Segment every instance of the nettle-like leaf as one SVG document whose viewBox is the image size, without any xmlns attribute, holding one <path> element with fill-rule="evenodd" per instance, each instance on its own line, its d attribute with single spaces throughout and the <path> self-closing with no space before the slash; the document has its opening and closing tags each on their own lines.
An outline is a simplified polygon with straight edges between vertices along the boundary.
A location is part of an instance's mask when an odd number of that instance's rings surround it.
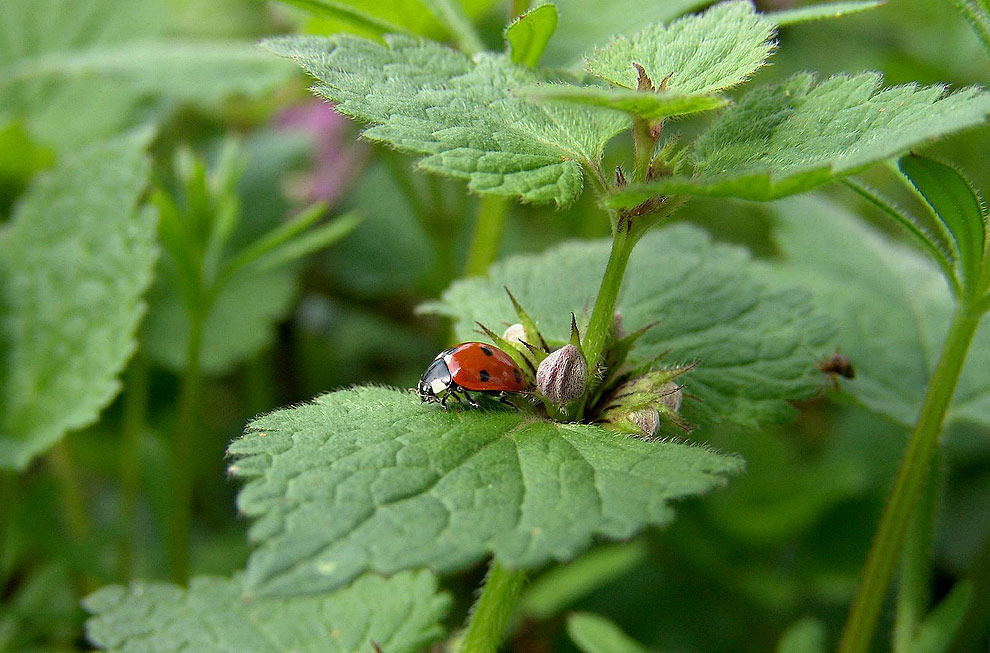
<svg viewBox="0 0 990 653">
<path fill-rule="evenodd" d="M 605 46 L 596 49 L 586 62 L 586 71 L 617 86 L 633 89 L 637 88 L 639 74 L 633 63 L 642 67 L 656 86 L 666 78 L 665 88 L 672 92 L 687 94 L 709 94 L 743 83 L 759 68 L 765 64 L 773 49 L 774 24 L 756 12 L 752 4 L 746 0 L 720 3 L 702 14 L 684 17 L 669 24 L 655 23 L 628 37 L 619 35 Z"/>
<path fill-rule="evenodd" d="M 875 72 L 851 76 L 836 76 L 815 85 L 810 74 L 798 74 L 782 84 L 755 89 L 727 111 L 693 145 L 687 158 L 694 167 L 694 174 L 662 178 L 647 184 L 629 186 L 611 197 L 609 203 L 615 207 L 632 207 L 656 194 L 732 196 L 755 200 L 768 200 L 804 191 L 863 169 L 931 139 L 984 122 L 990 112 L 990 94 L 974 87 L 947 94 L 944 87 L 895 86 L 881 89 L 881 75 Z"/>
<path fill-rule="evenodd" d="M 37 177 L 0 235 L 0 348 L 3 370 L 0 374 L 0 468 L 22 468 L 34 457 L 59 440 L 67 431 L 89 425 L 120 389 L 117 376 L 136 347 L 134 333 L 145 307 L 141 298 L 151 280 L 155 257 L 155 213 L 136 208 L 150 169 L 144 154 L 150 136 L 145 132 L 104 143 L 63 159 L 53 171 Z"/>
<path fill-rule="evenodd" d="M 823 198 L 802 197 L 773 205 L 777 221 L 775 238 L 785 261 L 766 264 L 767 278 L 788 286 L 799 285 L 813 292 L 818 305 L 829 307 L 839 326 L 836 342 L 855 367 L 856 379 L 842 382 L 842 391 L 869 409 L 907 427 L 913 426 L 950 323 L 954 305 L 945 281 L 935 265 L 914 250 L 890 241 L 862 224 L 854 215 Z M 990 426 L 990 379 L 985 371 L 990 365 L 990 322 L 984 320 L 974 338 L 947 417 L 947 424 L 961 419 Z"/>
<path fill-rule="evenodd" d="M 388 579 L 368 574 L 336 593 L 291 599 L 243 600 L 239 576 L 232 579 L 204 576 L 192 578 L 188 590 L 171 584 L 135 582 L 130 587 L 106 586 L 84 599 L 84 607 L 94 615 L 86 624 L 89 641 L 102 649 L 118 651 L 195 651 L 199 653 L 270 653 L 276 651 L 324 653 L 371 652 L 375 643 L 390 653 L 415 652 L 444 635 L 440 622 L 450 606 L 449 595 L 437 593 L 436 580 L 429 572 L 405 572 Z"/>
<path fill-rule="evenodd" d="M 248 481 L 238 498 L 239 509 L 256 520 L 249 535 L 259 545 L 249 560 L 244 584 L 249 594 L 291 594 L 321 592 L 339 586 L 367 569 L 385 573 L 426 566 L 442 571 L 462 570 L 491 552 L 506 567 L 527 567 L 571 559 L 590 545 L 594 537 L 627 538 L 649 525 L 663 525 L 674 518 L 670 500 L 703 493 L 722 483 L 724 475 L 741 470 L 741 460 L 702 447 L 673 442 L 647 442 L 589 425 L 553 423 L 514 411 L 451 410 L 423 404 L 412 392 L 366 387 L 326 394 L 308 404 L 271 413 L 250 423 L 243 437 L 231 444 L 232 474 Z"/>
<path fill-rule="evenodd" d="M 794 416 L 788 401 L 809 396 L 819 389 L 821 380 L 807 351 L 817 349 L 832 333 L 831 321 L 813 309 L 805 292 L 771 291 L 762 287 L 749 272 L 751 263 L 743 249 L 713 243 L 696 228 L 683 225 L 648 233 L 633 251 L 617 306 L 627 333 L 656 322 L 637 342 L 629 358 L 644 363 L 665 352 L 661 365 L 699 360 L 698 367 L 679 378 L 700 401 L 686 401 L 682 409 L 688 420 L 700 423 L 725 420 L 752 427 Z M 461 340 L 476 338 L 475 320 L 496 329 L 515 314 L 502 286 L 508 287 L 548 338 L 566 342 L 571 311 L 587 315 L 596 296 L 609 253 L 608 241 L 566 244 L 539 255 L 517 256 L 492 266 L 488 278 L 456 281 L 443 296 L 443 301 L 430 308 L 455 318 L 455 332 Z"/>
<path fill-rule="evenodd" d="M 629 125 L 625 115 L 605 109 L 559 105 L 539 105 L 514 95 L 511 90 L 542 81 L 536 73 L 499 55 L 481 54 L 475 60 L 441 45 L 404 36 L 385 36 L 386 45 L 344 35 L 333 39 L 296 37 L 268 39 L 262 43 L 277 54 L 293 58 L 320 82 L 313 87 L 318 94 L 337 103 L 337 110 L 360 121 L 374 124 L 363 133 L 366 138 L 427 156 L 418 162 L 420 169 L 465 179 L 475 192 L 519 197 L 526 201 L 567 204 L 577 197 L 583 186 L 582 166 L 598 162 L 606 142 Z"/>
</svg>

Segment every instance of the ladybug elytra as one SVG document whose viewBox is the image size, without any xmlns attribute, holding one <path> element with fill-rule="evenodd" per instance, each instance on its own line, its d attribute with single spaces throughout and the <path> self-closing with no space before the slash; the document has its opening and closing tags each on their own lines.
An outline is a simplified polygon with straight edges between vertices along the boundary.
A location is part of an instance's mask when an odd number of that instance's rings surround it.
<svg viewBox="0 0 990 653">
<path fill-rule="evenodd" d="M 418 385 L 418 393 L 423 402 L 439 402 L 445 409 L 447 399 L 451 397 L 477 407 L 477 403 L 466 392 L 496 394 L 524 391 L 528 386 L 519 367 L 507 353 L 492 345 L 480 342 L 464 342 L 441 352 L 427 368 L 423 374 Z"/>
</svg>

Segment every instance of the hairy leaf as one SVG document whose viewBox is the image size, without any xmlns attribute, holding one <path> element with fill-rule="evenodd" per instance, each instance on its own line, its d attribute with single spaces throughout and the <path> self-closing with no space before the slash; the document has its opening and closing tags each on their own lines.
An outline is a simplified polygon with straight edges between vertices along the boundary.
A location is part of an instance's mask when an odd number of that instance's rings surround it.
<svg viewBox="0 0 990 653">
<path fill-rule="evenodd" d="M 922 156 L 912 154 L 902 158 L 898 163 L 900 170 L 917 191 L 934 216 L 947 230 L 962 282 L 978 293 L 983 291 L 976 287 L 988 245 L 988 223 L 986 209 L 982 198 L 968 178 L 954 167 Z"/>
<path fill-rule="evenodd" d="M 627 635 L 615 624 L 604 617 L 595 614 L 578 612 L 568 616 L 567 623 L 567 631 L 570 638 L 583 653 L 646 653 L 647 649 Z"/>
<path fill-rule="evenodd" d="M 741 461 L 701 447 L 671 442 L 646 442 L 592 426 L 537 420 L 514 411 L 445 410 L 423 403 L 412 392 L 364 387 L 322 395 L 312 403 L 271 413 L 250 423 L 243 437 L 230 446 L 232 475 L 248 480 L 237 501 L 243 513 L 255 519 L 249 535 L 258 545 L 247 566 L 247 591 L 260 594 L 313 593 L 337 587 L 368 569 L 387 573 L 425 566 L 444 572 L 463 569 L 490 553 L 508 567 L 538 566 L 553 560 L 568 561 L 590 545 L 594 536 L 625 539 L 649 525 L 662 525 L 674 518 L 670 500 L 706 492 L 741 467 Z"/>
<path fill-rule="evenodd" d="M 765 14 L 766 18 L 778 26 L 782 26 L 831 18 L 835 18 L 864 11 L 882 6 L 886 3 L 886 0 L 848 0 L 850 1 L 829 2 L 825 4 L 811 5 L 777 11 Z"/>
<path fill-rule="evenodd" d="M 136 209 L 150 169 L 143 153 L 150 136 L 145 132 L 104 143 L 63 159 L 52 172 L 37 177 L 0 235 L 0 356 L 0 468 L 23 468 L 31 459 L 59 440 L 66 432 L 92 423 L 120 389 L 117 377 L 136 346 L 134 333 L 145 307 L 140 298 L 150 283 L 156 255 L 154 213 Z"/>
<path fill-rule="evenodd" d="M 686 401 L 682 409 L 691 422 L 726 420 L 749 426 L 787 419 L 794 414 L 787 401 L 812 394 L 821 386 L 807 348 L 817 348 L 831 333 L 830 321 L 812 308 L 805 293 L 793 291 L 768 291 L 752 278 L 747 256 L 741 249 L 713 244 L 701 231 L 684 225 L 648 233 L 633 251 L 617 306 L 627 333 L 656 322 L 637 342 L 629 357 L 644 363 L 665 352 L 661 365 L 700 360 L 698 367 L 679 378 L 700 401 Z M 474 338 L 475 320 L 495 328 L 515 315 L 503 287 L 510 289 L 548 338 L 566 342 L 571 312 L 587 315 L 596 296 L 609 252 L 609 242 L 567 243 L 538 256 L 516 256 L 491 267 L 488 279 L 469 279 L 455 282 L 433 308 L 454 318 L 457 337 L 463 340 Z"/>
<path fill-rule="evenodd" d="M 444 633 L 440 622 L 450 606 L 449 596 L 437 592 L 435 578 L 428 572 L 405 572 L 388 579 L 368 574 L 336 593 L 293 599 L 244 600 L 241 595 L 241 578 L 193 577 L 188 589 L 165 583 L 134 582 L 129 588 L 108 585 L 84 599 L 85 608 L 94 615 L 87 623 L 87 635 L 91 642 L 103 649 L 125 652 L 150 651 L 195 651 L 199 653 L 265 653 L 284 651 L 321 653 L 372 652 L 374 643 L 390 653 L 414 652 L 440 638 Z"/>
<path fill-rule="evenodd" d="M 656 87 L 666 78 L 665 88 L 673 92 L 688 94 L 710 94 L 742 83 L 764 64 L 773 50 L 774 25 L 756 12 L 751 2 L 741 0 L 721 3 L 698 15 L 684 17 L 669 24 L 655 23 L 628 37 L 618 36 L 603 47 L 596 49 L 586 62 L 586 71 L 617 86 L 633 89 L 638 87 L 638 71 L 632 64 L 641 65 Z"/>
<path fill-rule="evenodd" d="M 776 239 L 785 261 L 766 265 L 768 277 L 787 287 L 797 284 L 813 292 L 817 304 L 828 307 L 840 326 L 836 342 L 855 367 L 856 378 L 840 384 L 844 393 L 871 410 L 907 427 L 913 425 L 951 320 L 953 301 L 943 278 L 936 266 L 912 249 L 891 242 L 865 226 L 852 214 L 819 197 L 794 198 L 772 206 L 777 219 Z M 973 341 L 946 422 L 967 420 L 990 426 L 990 380 L 984 371 L 990 366 L 990 323 L 985 319 Z M 816 350 L 815 354 L 830 354 L 832 346 Z"/>
<path fill-rule="evenodd" d="M 860 170 L 934 138 L 984 122 L 990 111 L 990 94 L 976 88 L 965 88 L 948 95 L 943 86 L 919 87 L 912 85 L 880 88 L 882 78 L 877 72 L 850 76 L 837 76 L 815 85 L 810 74 L 798 74 L 782 84 L 755 89 L 727 111 L 696 142 L 688 155 L 695 168 L 693 174 L 663 178 L 649 184 L 631 186 L 613 195 L 611 205 L 618 207 L 634 206 L 655 194 L 735 196 L 755 200 L 768 200 L 804 191 Z"/>
<path fill-rule="evenodd" d="M 557 25 L 558 15 L 556 6 L 552 4 L 543 4 L 518 16 L 505 28 L 505 36 L 510 52 L 510 57 L 513 62 L 527 66 L 531 68 L 536 67 Z"/>
<path fill-rule="evenodd" d="M 337 110 L 356 119 L 374 125 L 364 132 L 366 138 L 427 156 L 418 162 L 418 167 L 435 173 L 467 179 L 469 187 L 476 192 L 520 197 L 525 201 L 567 204 L 577 197 L 583 186 L 582 164 L 597 164 L 607 140 L 628 126 L 628 119 L 620 113 L 598 108 L 535 104 L 512 94 L 511 90 L 541 81 L 537 74 L 504 58 L 482 53 L 475 61 L 442 45 L 391 34 L 384 45 L 349 36 L 333 38 L 281 38 L 265 40 L 264 45 L 277 54 L 293 58 L 321 82 L 314 87 L 317 93 L 337 103 Z"/>
<path fill-rule="evenodd" d="M 559 84 L 549 84 L 523 88 L 517 91 L 517 95 L 541 101 L 559 101 L 603 107 L 617 110 L 648 119 L 663 119 L 697 113 L 723 107 L 729 103 L 729 99 L 721 95 L 687 94 L 672 92 L 657 93 L 618 88 L 608 88 L 596 86 L 582 86 Z"/>
</svg>

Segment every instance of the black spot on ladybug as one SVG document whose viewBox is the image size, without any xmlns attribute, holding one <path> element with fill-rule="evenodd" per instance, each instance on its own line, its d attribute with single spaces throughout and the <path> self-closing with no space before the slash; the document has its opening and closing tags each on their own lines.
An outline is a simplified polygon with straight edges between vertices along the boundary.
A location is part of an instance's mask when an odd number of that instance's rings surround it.
<svg viewBox="0 0 990 653">
<path fill-rule="evenodd" d="M 482 369 L 479 373 L 480 379 L 482 382 L 486 382 L 490 379 L 490 375 L 488 371 Z"/>
<path fill-rule="evenodd" d="M 522 378 L 520 373 L 519 370 L 515 369 L 514 368 L 513 373 L 516 382 L 518 383 L 522 383 Z"/>
<path fill-rule="evenodd" d="M 493 356 L 493 352 L 490 348 L 483 346 L 480 347 L 483 353 L 487 356 Z M 487 380 L 487 378 L 486 378 L 482 380 Z"/>
</svg>

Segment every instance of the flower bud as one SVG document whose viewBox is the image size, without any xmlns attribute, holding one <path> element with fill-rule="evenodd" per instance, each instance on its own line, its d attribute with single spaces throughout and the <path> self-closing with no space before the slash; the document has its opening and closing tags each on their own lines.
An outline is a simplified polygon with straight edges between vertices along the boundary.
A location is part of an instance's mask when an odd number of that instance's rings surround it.
<svg viewBox="0 0 990 653">
<path fill-rule="evenodd" d="M 526 337 L 525 329 L 522 324 L 517 323 L 508 327 L 504 332 L 502 336 L 503 339 L 514 344 L 522 344 Z"/>
<path fill-rule="evenodd" d="M 651 407 L 640 409 L 628 414 L 627 419 L 641 430 L 643 437 L 649 439 L 655 437 L 660 425 L 660 415 L 658 409 Z"/>
<path fill-rule="evenodd" d="M 540 364 L 537 371 L 537 384 L 542 394 L 553 403 L 557 405 L 563 405 L 580 397 L 585 391 L 587 380 L 588 366 L 584 357 L 576 346 L 568 344 L 548 355 Z"/>
</svg>

